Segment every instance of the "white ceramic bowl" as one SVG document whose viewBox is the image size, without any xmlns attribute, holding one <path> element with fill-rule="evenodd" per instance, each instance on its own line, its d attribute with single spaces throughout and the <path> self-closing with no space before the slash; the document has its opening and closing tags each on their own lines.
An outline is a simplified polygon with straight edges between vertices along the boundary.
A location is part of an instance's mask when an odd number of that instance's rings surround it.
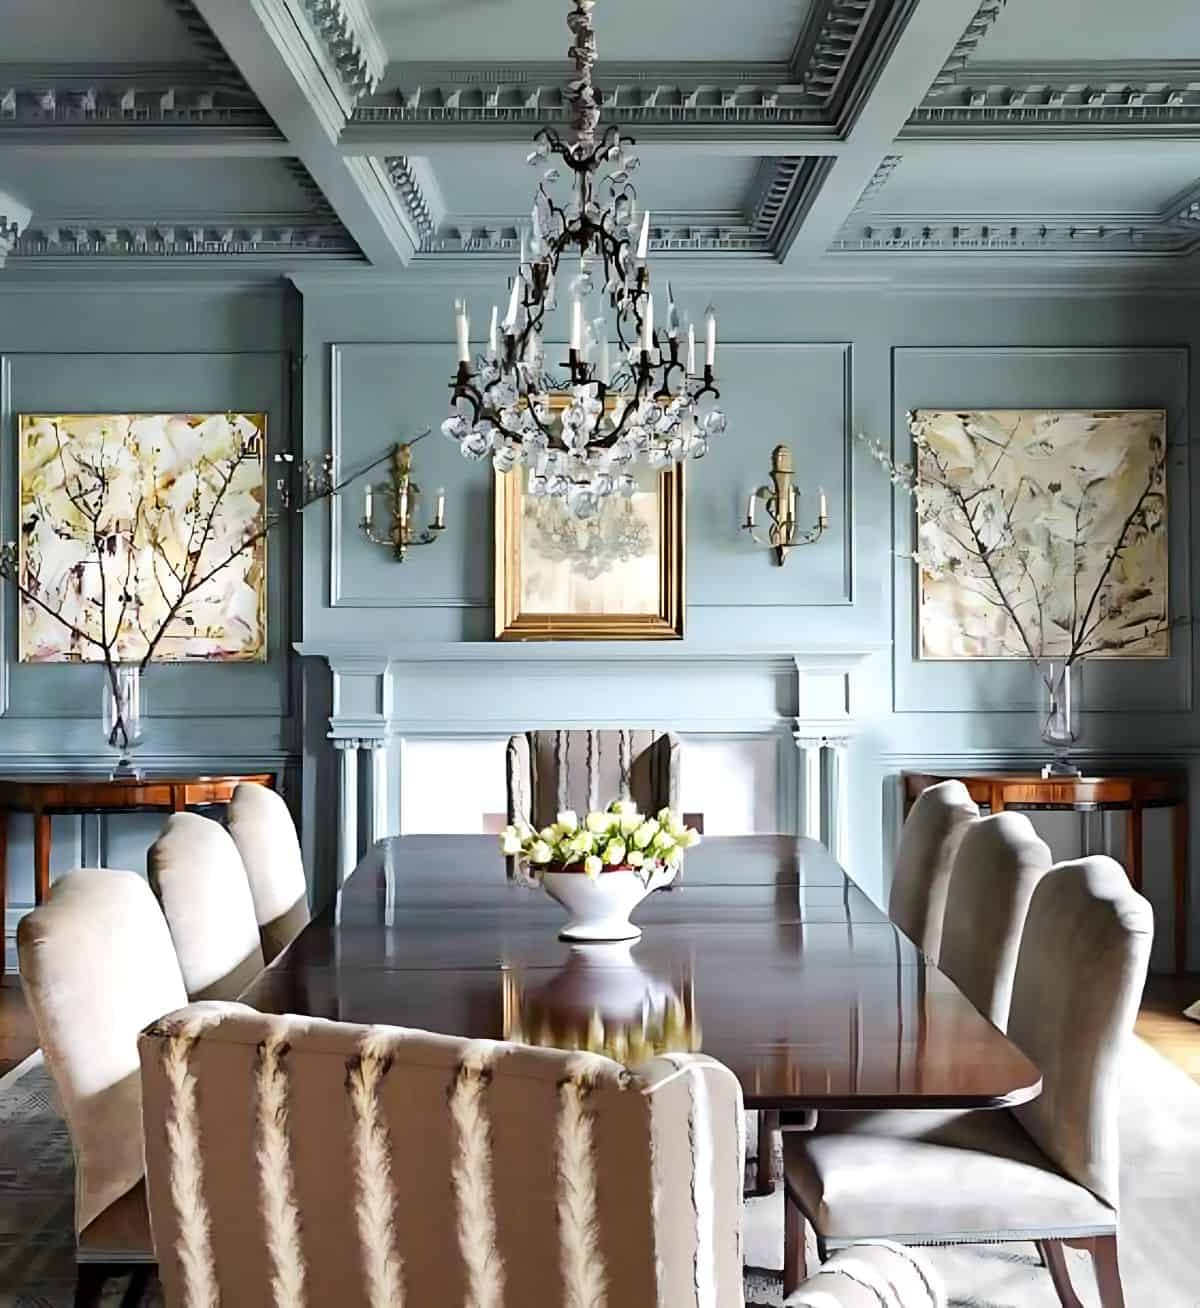
<svg viewBox="0 0 1200 1308">
<path fill-rule="evenodd" d="M 581 871 L 546 870 L 541 877 L 544 889 L 567 910 L 571 918 L 558 934 L 562 939 L 588 941 L 632 940 L 641 937 L 641 929 L 629 920 L 630 913 L 649 893 L 671 883 L 676 871 L 667 867 L 644 878 L 640 871 L 624 867 L 603 870 L 596 878 L 589 878 Z"/>
</svg>

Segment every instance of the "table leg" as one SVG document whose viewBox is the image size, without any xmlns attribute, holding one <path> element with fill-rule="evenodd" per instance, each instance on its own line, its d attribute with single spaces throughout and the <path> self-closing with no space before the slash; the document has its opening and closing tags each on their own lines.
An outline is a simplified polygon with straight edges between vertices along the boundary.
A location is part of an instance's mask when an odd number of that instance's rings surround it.
<svg viewBox="0 0 1200 1308">
<path fill-rule="evenodd" d="M 1134 804 L 1128 813 L 1126 832 L 1125 860 L 1127 873 L 1134 888 L 1140 893 L 1143 885 L 1143 866 L 1142 862 L 1143 844 L 1143 811 L 1140 805 Z"/>
<path fill-rule="evenodd" d="M 34 840 L 35 904 L 40 905 L 48 898 L 50 886 L 51 822 L 51 816 L 37 809 L 34 814 Z"/>
<path fill-rule="evenodd" d="M 1174 936 L 1174 966 L 1177 973 L 1186 971 L 1187 965 L 1189 927 L 1190 876 L 1189 855 L 1189 819 L 1188 798 L 1186 794 L 1172 810 L 1173 842 Z"/>
</svg>

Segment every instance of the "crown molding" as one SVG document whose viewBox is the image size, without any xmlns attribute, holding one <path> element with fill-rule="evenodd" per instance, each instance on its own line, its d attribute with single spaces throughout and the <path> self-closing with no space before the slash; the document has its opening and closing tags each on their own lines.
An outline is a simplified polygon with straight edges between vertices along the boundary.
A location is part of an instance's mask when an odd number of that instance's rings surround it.
<svg viewBox="0 0 1200 1308">
<path fill-rule="evenodd" d="M 882 159 L 860 194 L 854 206 L 855 212 L 865 207 L 870 200 L 883 189 L 901 161 L 902 156 L 898 154 L 888 154 Z"/>
<path fill-rule="evenodd" d="M 13 262 L 81 260 L 211 260 L 306 256 L 333 259 L 360 259 L 357 247 L 336 219 L 314 213 L 256 213 L 237 215 L 198 215 L 169 221 L 128 218 L 78 218 L 60 221 L 45 219 L 23 231 L 12 250 Z"/>
<path fill-rule="evenodd" d="M 423 249 L 434 236 L 437 224 L 416 166 L 407 156 L 389 156 L 382 159 L 382 165 L 392 186 L 405 210 Z"/>
<path fill-rule="evenodd" d="M 279 0 L 292 15 L 298 29 L 305 37 L 311 53 L 320 65 L 326 81 L 338 96 L 345 117 L 349 117 L 359 99 L 376 90 L 387 64 L 386 52 L 363 0 Z"/>
<path fill-rule="evenodd" d="M 194 46 L 206 64 L 226 85 L 249 93 L 249 89 L 238 68 L 230 58 L 221 42 L 214 34 L 207 21 L 198 10 L 193 0 L 164 0 L 168 7 L 176 14 L 187 30 Z"/>
<path fill-rule="evenodd" d="M 977 12 L 955 44 L 933 84 L 934 88 L 951 83 L 973 56 L 1005 7 L 1007 0 L 982 0 Z"/>
<path fill-rule="evenodd" d="M 830 250 L 869 253 L 953 252 L 1044 252 L 1062 255 L 1096 252 L 1157 255 L 1186 255 L 1200 246 L 1200 221 L 1193 227 L 1175 217 L 1165 222 L 1157 217 L 1143 220 L 1106 222 L 1090 215 L 1068 216 L 1059 214 L 1052 219 L 972 218 L 968 220 L 925 216 L 874 214 L 867 219 L 853 220 L 844 227 Z"/>
</svg>

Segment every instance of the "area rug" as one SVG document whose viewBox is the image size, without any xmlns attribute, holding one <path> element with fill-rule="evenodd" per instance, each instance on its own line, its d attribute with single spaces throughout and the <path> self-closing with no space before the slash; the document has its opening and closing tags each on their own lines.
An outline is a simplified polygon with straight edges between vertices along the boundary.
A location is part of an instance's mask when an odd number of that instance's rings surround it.
<svg viewBox="0 0 1200 1308">
<path fill-rule="evenodd" d="M 1200 1228 L 1200 1087 L 1138 1039 L 1127 1054 L 1122 1119 L 1122 1202 L 1120 1253 L 1128 1308 L 1200 1308 L 1200 1261 L 1192 1245 Z M 0 1307 L 5 1308 L 70 1308 L 73 1299 L 72 1168 L 69 1139 L 55 1103 L 53 1086 L 37 1054 L 0 1080 Z M 1058 1308 L 1058 1300 L 1031 1244 L 933 1249 L 928 1253 L 948 1284 L 951 1308 Z M 747 1304 L 756 1308 L 781 1306 L 782 1197 L 778 1194 L 748 1201 L 746 1214 Z M 1084 1255 L 1069 1254 L 1077 1291 L 1086 1308 L 1099 1308 L 1095 1288 Z M 105 1306 L 121 1304 L 125 1284 L 114 1280 L 105 1295 Z M 154 1290 L 143 1301 L 144 1308 L 160 1308 L 161 1299 Z"/>
</svg>

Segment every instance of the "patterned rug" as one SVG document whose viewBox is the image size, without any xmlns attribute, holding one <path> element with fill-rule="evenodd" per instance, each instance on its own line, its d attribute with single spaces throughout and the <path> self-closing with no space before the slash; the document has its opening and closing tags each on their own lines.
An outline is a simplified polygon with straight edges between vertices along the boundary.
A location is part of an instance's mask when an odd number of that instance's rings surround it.
<svg viewBox="0 0 1200 1308">
<path fill-rule="evenodd" d="M 1192 1243 L 1200 1226 L 1200 1087 L 1138 1040 L 1133 1042 L 1127 1059 L 1122 1119 L 1123 1189 L 1120 1252 L 1128 1308 L 1200 1308 L 1200 1261 L 1193 1256 Z M 50 1080 L 37 1054 L 0 1080 L 0 1308 L 71 1308 L 75 1278 L 72 1235 L 73 1183 L 70 1145 Z M 951 1308 L 1057 1308 L 1058 1301 L 1031 1245 L 949 1247 L 928 1251 L 949 1287 Z M 777 1308 L 781 1304 L 782 1196 L 748 1200 L 746 1211 L 747 1308 Z M 1098 1302 L 1085 1257 L 1069 1250 L 1075 1285 L 1085 1308 L 1095 1308 Z M 105 1293 L 104 1307 L 120 1305 L 127 1283 L 111 1281 Z M 156 1288 L 142 1300 L 142 1308 L 162 1308 Z"/>
</svg>

